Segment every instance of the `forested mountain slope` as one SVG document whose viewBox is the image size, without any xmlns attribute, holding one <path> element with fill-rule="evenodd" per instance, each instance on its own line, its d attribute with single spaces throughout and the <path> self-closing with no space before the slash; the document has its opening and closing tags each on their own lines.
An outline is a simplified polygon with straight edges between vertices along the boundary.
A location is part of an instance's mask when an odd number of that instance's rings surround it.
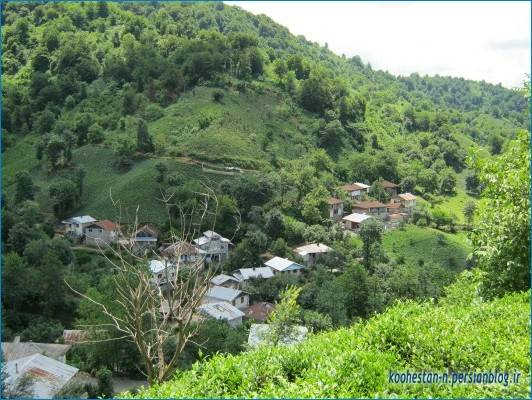
<svg viewBox="0 0 532 400">
<path fill-rule="evenodd" d="M 412 178 L 423 187 L 421 170 L 429 167 L 438 174 L 447 167 L 462 170 L 466 143 L 491 144 L 498 153 L 506 137 L 513 137 L 516 128 L 527 124 L 523 111 L 527 106 L 520 95 L 499 86 L 451 78 L 395 77 L 372 69 L 357 57 L 346 59 L 291 33 L 265 16 L 255 16 L 238 8 L 220 4 L 123 4 L 87 3 L 83 5 L 60 3 L 44 5 L 6 5 L 4 10 L 3 61 L 3 120 L 6 163 L 10 163 L 9 146 L 15 146 L 20 135 L 36 134 L 37 152 L 51 172 L 72 164 L 70 155 L 75 148 L 98 142 L 113 148 L 119 157 L 132 159 L 139 119 L 145 119 L 149 133 L 154 134 L 154 147 L 141 152 L 162 155 L 189 155 L 197 158 L 262 169 L 276 161 L 300 156 L 319 146 L 345 164 L 338 172 L 339 177 L 373 180 L 373 176 L 350 176 L 349 154 L 355 149 L 383 159 L 390 152 L 400 153 L 397 167 L 386 173 L 388 179 Z M 197 85 L 220 88 L 197 90 Z"/>
</svg>

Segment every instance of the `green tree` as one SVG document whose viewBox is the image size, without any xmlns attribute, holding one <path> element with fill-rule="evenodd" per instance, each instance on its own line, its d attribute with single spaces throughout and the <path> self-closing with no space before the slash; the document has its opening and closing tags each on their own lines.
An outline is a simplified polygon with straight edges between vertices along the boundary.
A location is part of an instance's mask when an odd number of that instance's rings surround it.
<svg viewBox="0 0 532 400">
<path fill-rule="evenodd" d="M 149 152 L 154 152 L 154 146 L 152 138 L 149 132 L 148 133 L 148 128 L 146 123 L 144 119 L 139 119 L 137 129 L 137 150 L 144 153 Z"/>
<path fill-rule="evenodd" d="M 297 302 L 298 297 L 301 292 L 301 288 L 293 286 L 286 289 L 281 293 L 279 302 L 276 306 L 274 311 L 268 316 L 268 322 L 270 329 L 266 341 L 275 346 L 286 341 L 290 341 L 296 333 L 296 328 L 301 319 L 300 320 L 301 310 Z"/>
<path fill-rule="evenodd" d="M 57 217 L 64 217 L 78 205 L 80 199 L 79 194 L 80 193 L 79 189 L 72 180 L 64 178 L 59 178 L 52 183 L 49 188 L 49 195 L 51 199 L 54 212 Z"/>
<path fill-rule="evenodd" d="M 97 123 L 95 123 L 89 127 L 88 131 L 88 135 L 87 137 L 90 143 L 95 144 L 103 142 L 104 138 L 105 138 L 104 133 L 102 127 Z"/>
<path fill-rule="evenodd" d="M 476 210 L 476 206 L 475 202 L 471 201 L 468 201 L 464 206 L 464 207 L 462 211 L 463 213 L 469 228 L 471 229 L 475 212 Z"/>
<path fill-rule="evenodd" d="M 162 162 L 157 162 L 159 163 L 156 163 L 155 167 L 158 173 L 158 174 L 156 177 L 156 181 L 160 183 L 164 181 L 165 175 L 168 171 L 168 168 L 166 164 Z"/>
<path fill-rule="evenodd" d="M 372 270 L 374 265 L 374 259 L 380 252 L 382 240 L 382 236 L 384 228 L 382 223 L 375 218 L 369 218 L 361 224 L 359 235 L 363 243 L 362 253 L 363 251 L 364 264 L 368 270 Z"/>
<path fill-rule="evenodd" d="M 98 370 L 96 376 L 98 383 L 97 389 L 100 396 L 104 398 L 112 398 L 114 393 L 112 378 L 112 372 L 108 369 L 104 367 Z"/>
<path fill-rule="evenodd" d="M 473 244 L 478 266 L 486 272 L 486 278 L 483 283 L 483 287 L 486 294 L 494 296 L 501 295 L 508 291 L 528 290 L 530 286 L 530 165 L 530 141 L 528 132 L 521 131 L 515 140 L 509 143 L 507 152 L 495 159 L 477 159 L 474 165 L 480 181 L 484 187 L 482 194 L 483 200 L 479 203 L 475 228 L 473 232 Z"/>
<path fill-rule="evenodd" d="M 15 188 L 14 203 L 18 204 L 26 200 L 33 200 L 34 196 L 34 185 L 31 176 L 28 171 L 24 170 L 16 173 L 15 178 Z"/>
</svg>

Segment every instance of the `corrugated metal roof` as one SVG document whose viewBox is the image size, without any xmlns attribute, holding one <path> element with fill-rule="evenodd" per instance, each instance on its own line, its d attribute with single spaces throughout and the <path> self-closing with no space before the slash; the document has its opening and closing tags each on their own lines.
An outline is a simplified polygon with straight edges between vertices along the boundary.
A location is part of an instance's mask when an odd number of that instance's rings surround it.
<svg viewBox="0 0 532 400">
<path fill-rule="evenodd" d="M 364 214 L 357 213 L 353 213 L 344 217 L 343 216 L 343 220 L 349 221 L 351 222 L 360 223 L 370 218 L 371 218 L 371 216 Z"/>
<path fill-rule="evenodd" d="M 27 375 L 32 378 L 31 387 L 34 398 L 52 398 L 79 370 L 76 368 L 40 354 L 35 354 L 30 356 L 16 359 L 6 363 L 5 366 L 8 376 L 6 380 L 6 385 L 11 386 L 15 386 L 21 378 Z"/>
<path fill-rule="evenodd" d="M 265 263 L 265 265 L 269 267 L 278 271 L 283 271 L 299 269 L 303 269 L 305 267 L 288 259 L 283 258 L 279 257 L 274 257 Z"/>
<path fill-rule="evenodd" d="M 402 193 L 397 196 L 406 201 L 409 201 L 416 200 L 416 196 L 408 192 L 406 193 Z"/>
<path fill-rule="evenodd" d="M 234 281 L 238 283 L 239 281 L 238 279 L 232 276 L 224 274 L 219 274 L 221 275 L 214 276 L 211 280 L 210 282 L 215 285 L 220 285 L 230 280 Z"/>
<path fill-rule="evenodd" d="M 245 315 L 242 311 L 230 304 L 226 302 L 218 302 L 216 303 L 212 303 L 204 304 L 198 307 L 198 311 L 205 315 L 206 315 L 215 319 L 228 320 L 228 321 L 243 317 Z"/>
<path fill-rule="evenodd" d="M 63 224 L 68 223 L 75 223 L 82 224 L 94 222 L 98 221 L 94 218 L 90 216 L 86 215 L 87 216 L 82 216 L 72 217 L 64 221 L 62 221 Z"/>
<path fill-rule="evenodd" d="M 230 302 L 239 296 L 243 292 L 237 289 L 227 288 L 220 286 L 213 286 L 207 291 L 205 296 L 208 297 Z"/>
<path fill-rule="evenodd" d="M 252 278 L 265 278 L 265 279 L 273 277 L 273 273 L 270 267 L 257 267 L 255 268 L 244 268 L 234 271 L 235 276 L 236 276 L 241 280 L 248 280 Z"/>
</svg>

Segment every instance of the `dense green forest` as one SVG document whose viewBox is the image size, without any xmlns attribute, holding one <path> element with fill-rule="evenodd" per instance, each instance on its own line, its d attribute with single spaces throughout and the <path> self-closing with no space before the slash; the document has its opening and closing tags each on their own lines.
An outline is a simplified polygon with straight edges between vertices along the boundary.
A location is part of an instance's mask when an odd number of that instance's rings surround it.
<svg viewBox="0 0 532 400">
<path fill-rule="evenodd" d="M 236 243 L 222 271 L 261 265 L 268 256 L 295 258 L 292 248 L 305 242 L 324 242 L 334 249 L 303 277 L 281 276 L 253 283 L 249 289 L 253 301 L 276 301 L 287 286 L 300 286 L 301 321 L 315 333 L 337 329 L 305 344 L 281 357 L 277 348 L 198 364 L 177 381 L 145 393 L 148 397 L 205 395 L 204 386 L 216 381 L 214 396 L 327 395 L 331 396 L 404 395 L 506 395 L 510 392 L 463 392 L 464 388 L 427 388 L 425 393 L 384 386 L 380 376 L 366 388 L 350 375 L 345 376 L 346 385 L 327 382 L 320 393 L 309 391 L 322 378 L 306 374 L 313 361 L 303 357 L 315 348 L 323 360 L 354 344 L 357 352 L 342 354 L 338 363 L 357 362 L 370 369 L 381 361 L 390 367 L 451 368 L 449 358 L 459 357 L 457 348 L 441 355 L 431 353 L 438 342 L 416 325 L 464 329 L 464 337 L 478 341 L 457 367 L 490 368 L 500 361 L 526 372 L 530 368 L 521 351 L 528 346 L 528 326 L 523 326 L 526 294 L 506 294 L 529 289 L 529 91 L 450 77 L 395 76 L 374 69 L 358 57 L 343 57 L 288 31 L 264 15 L 255 15 L 222 3 L 150 3 L 60 2 L 44 4 L 2 3 L 2 152 L 3 166 L 2 225 L 3 269 L 2 328 L 4 341 L 20 334 L 24 340 L 53 342 L 68 328 L 106 322 L 93 306 L 61 284 L 66 280 L 78 290 L 111 305 L 115 297 L 111 267 L 100 254 L 77 248 L 54 233 L 59 222 L 68 216 L 89 214 L 98 219 L 122 219 L 124 225 L 132 221 L 137 207 L 140 222 L 158 226 L 163 242 L 179 229 L 179 210 L 160 201 L 171 196 L 182 210 L 193 210 L 199 202 L 197 194 L 207 185 L 218 195 L 217 213 L 204 222 Z M 339 185 L 355 181 L 369 183 L 373 197 L 387 198 L 381 184 L 384 179 L 398 183 L 402 191 L 417 194 L 418 202 L 409 223 L 386 233 L 381 225 L 369 226 L 364 236 L 344 235 L 340 225 L 328 219 L 327 200 L 332 195 L 348 202 Z M 124 340 L 78 347 L 69 360 L 88 373 L 106 367 L 116 375 L 137 376 L 139 361 L 131 344 Z M 204 347 L 188 344 L 180 360 L 180 369 L 190 369 L 195 361 L 220 353 L 242 353 L 248 326 L 237 329 L 213 320 L 199 328 L 199 338 L 210 339 Z M 482 297 L 477 315 L 473 303 L 435 303 L 465 269 L 483 270 L 475 282 Z M 498 347 L 507 342 L 507 324 L 517 328 L 514 346 L 503 358 L 482 358 L 477 351 L 493 334 Z M 238 376 L 225 371 L 270 364 L 264 383 L 233 384 Z M 426 350 L 432 356 L 422 362 L 400 349 L 411 335 L 419 335 L 420 353 Z M 371 332 L 391 330 L 383 344 L 371 342 Z M 413 314 L 402 331 L 395 322 Z M 343 344 L 336 348 L 325 349 L 330 341 Z M 478 321 L 490 320 L 493 332 Z M 475 324 L 465 326 L 459 321 L 475 319 Z M 524 386 L 511 393 L 526 395 Z M 273 356 L 279 363 L 264 362 Z"/>
</svg>

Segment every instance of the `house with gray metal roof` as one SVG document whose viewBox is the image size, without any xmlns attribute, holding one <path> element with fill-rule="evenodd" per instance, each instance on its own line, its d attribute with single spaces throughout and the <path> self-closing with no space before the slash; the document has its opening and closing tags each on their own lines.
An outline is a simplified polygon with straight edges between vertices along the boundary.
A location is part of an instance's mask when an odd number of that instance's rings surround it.
<svg viewBox="0 0 532 400">
<path fill-rule="evenodd" d="M 239 281 L 244 282 L 254 278 L 258 279 L 259 278 L 266 279 L 270 278 L 274 276 L 271 268 L 267 267 L 254 267 L 250 268 L 242 268 L 234 271 L 233 274 Z"/>
<path fill-rule="evenodd" d="M 275 257 L 264 263 L 265 266 L 270 268 L 274 275 L 278 273 L 289 273 L 300 274 L 301 270 L 302 270 L 306 267 L 291 260 L 279 257 Z"/>
<path fill-rule="evenodd" d="M 210 282 L 212 286 L 221 286 L 229 288 L 237 289 L 239 285 L 240 281 L 236 277 L 225 274 L 220 274 L 213 277 Z"/>
<path fill-rule="evenodd" d="M 246 314 L 231 304 L 227 302 L 219 302 L 217 303 L 209 303 L 199 306 L 197 311 L 201 314 L 208 317 L 218 320 L 224 320 L 228 322 L 228 324 L 234 327 L 238 326 L 242 324 L 242 317 Z"/>
<path fill-rule="evenodd" d="M 206 293 L 202 300 L 202 304 L 216 303 L 221 302 L 227 302 L 231 304 L 237 308 L 241 310 L 247 309 L 249 306 L 249 295 L 241 290 L 223 287 L 221 286 L 212 286 Z"/>
</svg>

